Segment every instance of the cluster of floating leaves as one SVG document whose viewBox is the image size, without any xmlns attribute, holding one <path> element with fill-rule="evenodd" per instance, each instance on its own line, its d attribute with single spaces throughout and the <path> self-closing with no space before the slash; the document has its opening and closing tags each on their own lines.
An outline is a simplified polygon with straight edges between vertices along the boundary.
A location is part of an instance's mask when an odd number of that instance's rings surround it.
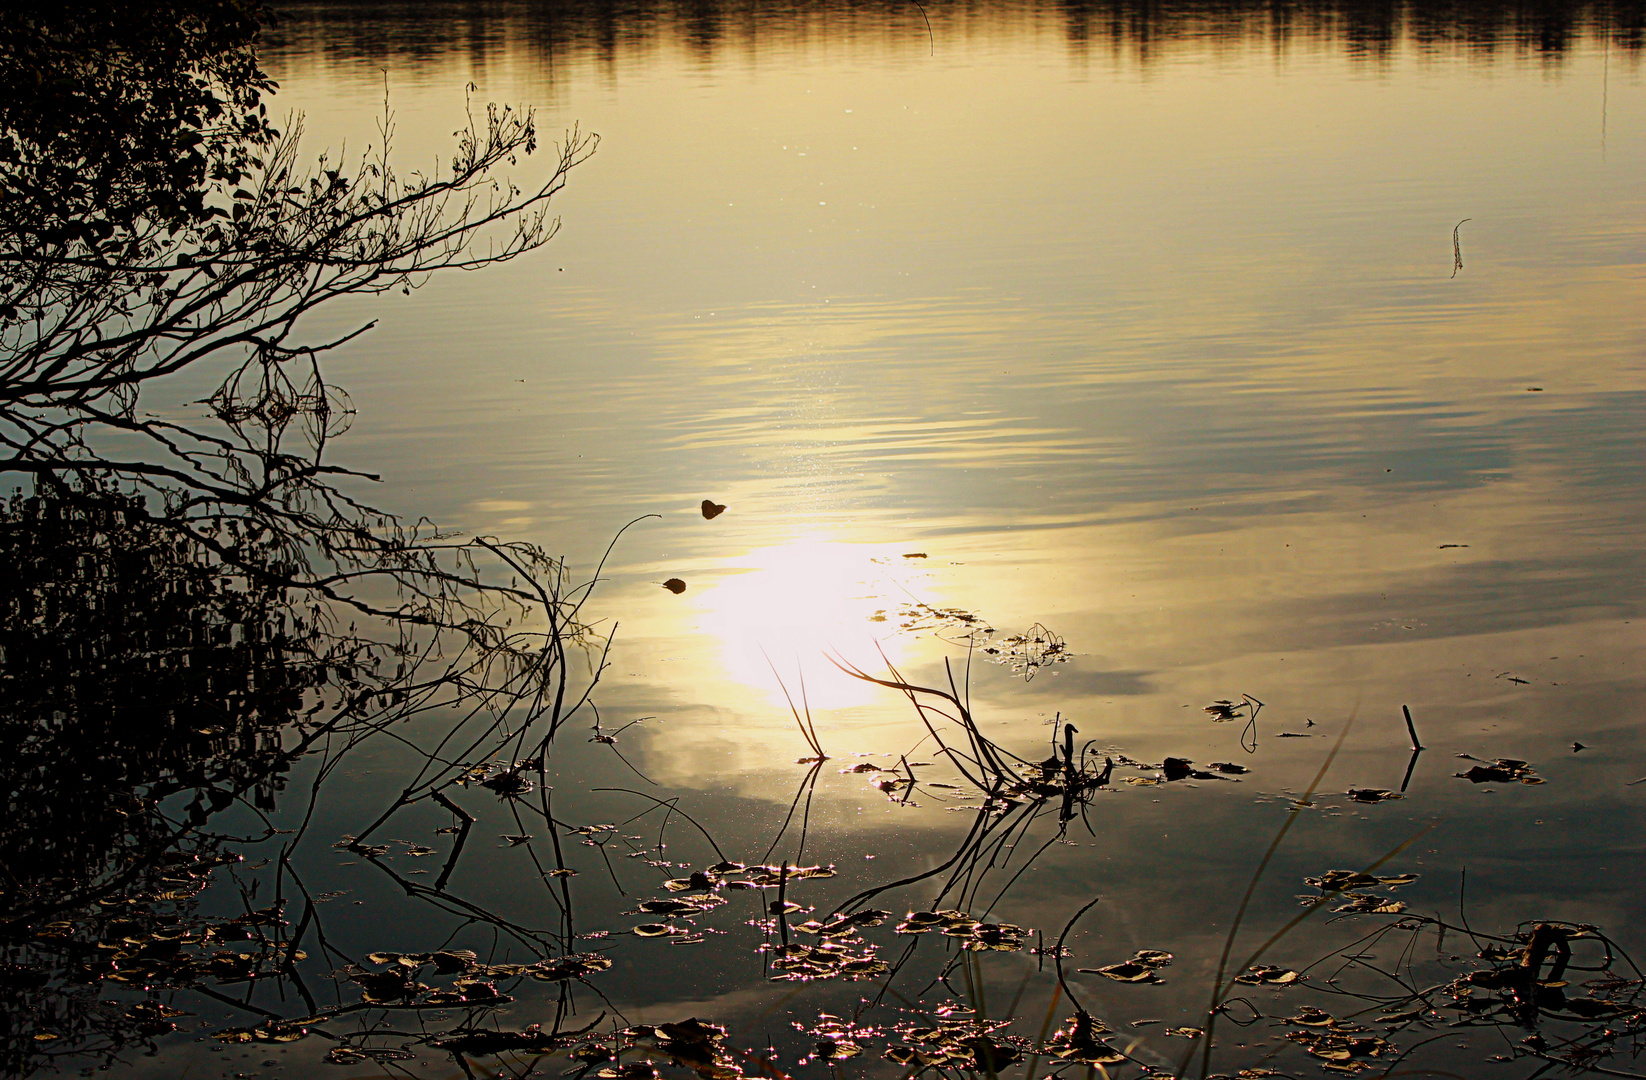
<svg viewBox="0 0 1646 1080">
<path fill-rule="evenodd" d="M 1475 765 L 1465 772 L 1453 774 L 1476 784 L 1517 782 L 1529 785 L 1536 785 L 1546 783 L 1544 779 L 1536 775 L 1533 766 L 1523 760 L 1508 758 L 1500 758 L 1490 762 L 1483 762 Z"/>
<path fill-rule="evenodd" d="M 962 949 L 979 952 L 986 951 L 1014 952 L 1023 949 L 1026 930 L 1014 924 L 979 921 L 963 911 L 949 910 L 909 912 L 895 928 L 898 934 L 915 935 L 936 932 L 956 940 Z"/>
<path fill-rule="evenodd" d="M 941 608 L 915 601 L 903 605 L 893 611 L 879 610 L 869 617 L 871 622 L 886 622 L 896 618 L 898 629 L 912 631 L 933 629 L 946 632 L 962 629 L 985 636 L 994 634 L 994 630 L 978 614 L 959 608 Z"/>
<path fill-rule="evenodd" d="M 378 952 L 364 958 L 379 971 L 351 964 L 339 974 L 360 988 L 359 1004 L 376 1008 L 489 1007 L 509 1003 L 514 999 L 497 991 L 493 978 L 529 978 L 551 982 L 579 980 L 610 967 L 612 961 L 598 954 L 574 954 L 526 964 L 488 964 L 480 962 L 474 952 L 463 949 L 421 953 Z M 498 1053 L 516 1050 L 546 1050 L 571 1044 L 571 1037 L 547 1035 L 535 1026 L 523 1032 L 460 1029 L 430 1039 L 434 1047 L 464 1053 Z M 224 1029 L 212 1037 L 223 1043 L 281 1043 L 298 1041 L 310 1035 L 311 1028 L 336 1009 L 314 1016 L 287 1020 L 269 1019 L 254 1027 Z M 334 1047 L 325 1060 L 335 1064 L 355 1064 L 365 1061 L 407 1060 L 415 1055 L 410 1051 L 345 1045 Z M 422 982 L 421 978 L 453 977 L 449 985 L 437 988 Z"/>
<path fill-rule="evenodd" d="M 855 981 L 876 977 L 889 971 L 889 965 L 876 957 L 877 946 L 867 945 L 856 953 L 845 943 L 824 939 L 813 945 L 798 943 L 761 947 L 769 953 L 773 981 L 808 982 L 840 978 Z"/>
<path fill-rule="evenodd" d="M 40 925 L 33 930 L 34 940 L 43 947 L 59 947 L 79 957 L 70 974 L 77 982 L 113 982 L 139 989 L 192 987 L 209 980 L 221 985 L 244 983 L 275 975 L 291 960 L 304 959 L 302 951 L 284 951 L 266 934 L 268 928 L 283 925 L 279 906 L 251 911 L 233 918 L 211 919 L 156 915 L 148 907 L 156 902 L 182 899 L 167 891 L 98 902 L 110 916 L 88 920 L 59 920 Z M 25 965 L 8 965 L 8 982 L 24 985 L 45 980 L 46 976 Z M 88 933 L 97 939 L 88 945 L 83 936 Z M 222 859 L 208 865 L 222 865 Z"/>
<path fill-rule="evenodd" d="M 1196 769 L 1193 760 L 1168 756 L 1159 765 L 1135 762 L 1122 756 L 1122 762 L 1152 775 L 1129 777 L 1125 781 L 1132 786 L 1151 786 L 1191 779 L 1196 780 L 1223 780 L 1229 776 L 1246 774 L 1251 770 L 1237 764 L 1226 762 L 1214 762 L 1206 769 Z"/>
<path fill-rule="evenodd" d="M 815 1040 L 813 1052 L 800 1060 L 798 1064 L 805 1065 L 814 1060 L 832 1064 L 862 1055 L 867 1044 L 881 1037 L 881 1028 L 864 1025 L 827 1013 L 820 1013 L 818 1022 L 809 1028 L 798 1022 L 793 1023 L 794 1028 L 804 1032 Z"/>
<path fill-rule="evenodd" d="M 1081 1008 L 1054 1033 L 1046 1048 L 1052 1056 L 1064 1061 L 1090 1066 L 1109 1066 L 1118 1065 L 1128 1060 L 1126 1055 L 1109 1044 L 1106 1038 L 1113 1034 L 1103 1023 Z"/>
<path fill-rule="evenodd" d="M 959 634 L 966 644 L 977 646 L 979 654 L 988 661 L 1008 666 L 1027 680 L 1044 667 L 1067 661 L 1071 655 L 1063 638 L 1038 622 L 1025 631 L 997 638 L 997 631 L 975 612 L 953 607 L 938 607 L 914 600 L 894 610 L 880 609 L 870 616 L 871 622 L 887 622 L 895 620 L 898 629 L 911 632 L 930 630 L 941 634 Z M 912 553 L 905 558 L 925 557 L 924 553 Z"/>
<path fill-rule="evenodd" d="M 1599 1063 L 1646 1035 L 1646 979 L 1621 977 L 1611 972 L 1619 954 L 1610 940 L 1592 925 L 1539 921 L 1502 937 L 1461 930 L 1480 946 L 1475 956 L 1487 964 L 1459 973 L 1437 986 L 1421 981 L 1401 981 L 1394 973 L 1375 969 L 1382 977 L 1396 979 L 1406 995 L 1356 994 L 1334 976 L 1334 993 L 1347 992 L 1373 1004 L 1374 1009 L 1358 1009 L 1351 1019 L 1340 1019 L 1317 1007 L 1303 1006 L 1280 1022 L 1294 1027 L 1285 1036 L 1330 1071 L 1357 1073 L 1380 1067 L 1370 1059 L 1389 1057 L 1395 1050 L 1385 1036 L 1407 1029 L 1492 1028 L 1527 1032 L 1509 1046 L 1514 1053 L 1494 1055 L 1494 1062 L 1526 1057 L 1578 1071 L 1607 1071 Z M 1308 881 L 1328 895 L 1352 896 L 1372 875 L 1337 870 Z M 1418 933 L 1431 928 L 1443 935 L 1457 929 L 1425 916 L 1401 915 L 1390 924 L 1390 930 Z M 1277 969 L 1257 969 L 1236 981 L 1275 987 L 1301 981 L 1302 975 Z M 1584 942 L 1599 952 L 1598 961 L 1574 962 L 1573 945 Z M 1545 1021 L 1573 1025 L 1557 1035 L 1539 1030 Z M 1349 909 L 1358 914 L 1390 914 L 1387 908 L 1359 906 Z M 1410 874 L 1373 881 L 1394 886 L 1414 880 Z M 1358 965 L 1365 938 L 1343 958 Z M 1568 977 L 1577 971 L 1593 976 L 1575 987 Z M 1385 1028 L 1380 1035 L 1359 1022 L 1375 1012 L 1368 1022 Z"/>
<path fill-rule="evenodd" d="M 1116 981 L 1128 983 L 1148 983 L 1155 984 L 1165 982 L 1157 974 L 1158 969 L 1168 966 L 1175 960 L 1171 953 L 1147 949 L 1139 951 L 1128 961 L 1097 968 L 1077 968 L 1082 973 L 1099 974 Z"/>
<path fill-rule="evenodd" d="M 1473 1023 L 1503 1022 L 1532 1027 L 1540 1017 L 1588 1023 L 1606 1021 L 1606 1030 L 1592 1043 L 1605 1045 L 1627 1033 L 1639 1036 L 1646 1027 L 1646 1004 L 1639 1001 L 1644 981 L 1604 975 L 1582 984 L 1587 994 L 1577 994 L 1567 977 L 1571 970 L 1571 943 L 1583 941 L 1599 942 L 1606 951 L 1599 971 L 1608 973 L 1613 950 L 1594 926 L 1540 921 L 1516 933 L 1507 944 L 1489 943 L 1476 954 L 1491 965 L 1456 976 L 1444 989 L 1450 1007 Z M 1556 1050 L 1539 1037 L 1525 1039 L 1525 1045 L 1539 1056 L 1552 1056 Z M 1561 1046 L 1560 1050 L 1577 1050 L 1581 1042 L 1574 1040 Z M 1595 966 L 1585 965 L 1574 970 L 1596 971 Z"/>
<path fill-rule="evenodd" d="M 1203 709 L 1214 722 L 1225 722 L 1237 719 L 1244 719 L 1256 714 L 1251 711 L 1262 708 L 1262 703 L 1247 695 L 1242 695 L 1241 700 L 1218 699 Z"/>
<path fill-rule="evenodd" d="M 983 654 L 992 661 L 1008 665 L 1014 673 L 1023 675 L 1027 682 L 1042 668 L 1054 664 L 1066 662 L 1071 656 L 1063 638 L 1038 622 L 1024 632 L 996 639 L 982 649 Z"/>
<path fill-rule="evenodd" d="M 525 774 L 537 771 L 541 765 L 541 757 L 517 761 L 489 761 L 470 766 L 457 777 L 456 782 L 459 786 L 468 787 L 478 786 L 492 792 L 501 798 L 518 798 L 530 793 L 535 789 L 535 782 Z"/>
<path fill-rule="evenodd" d="M 971 1010 L 961 1006 L 949 1006 L 938 1009 L 935 1024 L 924 1022 L 902 1022 L 893 1027 L 896 1037 L 883 1052 L 883 1057 L 917 1075 L 928 1071 L 993 1075 L 1020 1061 L 1032 1047 L 1028 1040 L 1002 1033 L 1010 1024 L 1010 1020 L 990 1020 L 968 1015 Z"/>
<path fill-rule="evenodd" d="M 619 1064 L 618 1056 L 624 1050 L 638 1047 L 664 1056 L 674 1063 L 690 1069 L 704 1080 L 732 1080 L 743 1075 L 726 1040 L 726 1028 L 693 1017 L 682 1021 L 655 1025 L 638 1025 L 623 1029 L 617 1035 L 620 1043 L 615 1052 L 600 1043 L 592 1044 L 580 1052 L 581 1059 L 591 1065 L 600 1063 L 602 1054 L 609 1055 L 609 1062 L 593 1074 L 603 1080 L 649 1080 L 659 1075 L 652 1060 Z"/>
<path fill-rule="evenodd" d="M 1250 967 L 1247 971 L 1235 977 L 1234 981 L 1241 984 L 1258 986 L 1281 987 L 1294 985 L 1305 980 L 1306 976 L 1297 971 L 1273 965 L 1260 965 Z"/>
<path fill-rule="evenodd" d="M 641 900 L 629 915 L 660 917 L 666 921 L 647 921 L 632 928 L 636 937 L 668 939 L 671 945 L 701 944 L 708 932 L 674 923 L 676 919 L 688 922 L 726 903 L 721 890 L 778 890 L 781 894 L 798 882 L 835 877 L 837 871 L 833 865 L 790 866 L 786 864 L 768 865 L 724 861 L 682 877 L 666 880 L 662 886 L 674 896 Z M 773 919 L 757 920 L 755 924 L 770 934 L 778 931 L 778 920 L 805 909 L 785 899 L 768 905 Z M 830 966 L 820 957 L 808 961 L 799 953 L 781 955 L 780 970 L 809 973 L 808 963 L 820 968 Z M 848 943 L 842 934 L 856 925 L 875 925 L 864 917 L 870 913 L 860 913 L 852 917 L 834 916 L 838 926 L 830 929 L 830 937 Z M 851 965 L 833 973 L 860 977 L 864 969 L 855 963 L 868 958 L 853 955 L 838 963 Z M 823 924 L 814 922 L 795 927 L 804 933 Z"/>
<path fill-rule="evenodd" d="M 1319 895 L 1299 897 L 1307 905 L 1319 904 L 1325 896 L 1336 896 L 1346 902 L 1332 909 L 1335 913 L 1358 914 L 1397 914 L 1406 910 L 1406 903 L 1363 890 L 1373 888 L 1396 888 L 1417 881 L 1417 874 L 1378 876 L 1363 872 L 1344 870 L 1330 870 L 1318 877 L 1305 878 L 1304 883 L 1321 891 Z"/>
<path fill-rule="evenodd" d="M 1372 1068 L 1366 1058 L 1382 1057 L 1394 1048 L 1386 1040 L 1362 1025 L 1333 1017 L 1323 1009 L 1302 1005 L 1294 1015 L 1285 1018 L 1284 1023 L 1297 1026 L 1284 1037 L 1303 1048 L 1306 1053 L 1320 1060 L 1322 1067 L 1332 1071 L 1357 1072 Z"/>
</svg>

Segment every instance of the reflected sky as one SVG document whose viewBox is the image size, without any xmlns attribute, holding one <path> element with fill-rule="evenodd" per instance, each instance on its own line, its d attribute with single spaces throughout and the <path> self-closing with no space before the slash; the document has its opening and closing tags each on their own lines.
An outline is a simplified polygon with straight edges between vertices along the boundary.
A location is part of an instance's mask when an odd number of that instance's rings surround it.
<svg viewBox="0 0 1646 1080">
<path fill-rule="evenodd" d="M 1257 942 L 1294 914 L 1305 876 L 1396 856 L 1414 912 L 1454 911 L 1468 870 L 1471 918 L 1498 931 L 1535 917 L 1599 922 L 1640 944 L 1646 592 L 1646 112 L 1640 5 L 1024 4 L 685 5 L 633 3 L 296 4 L 270 34 L 264 59 L 315 148 L 361 155 L 390 127 L 403 169 L 436 169 L 465 113 L 493 100 L 534 108 L 546 141 L 577 125 L 603 141 L 553 202 L 563 227 L 550 245 L 506 264 L 327 306 L 307 326 L 316 342 L 377 322 L 325 362 L 358 411 L 326 451 L 334 464 L 385 477 L 365 498 L 409 519 L 565 552 L 576 581 L 602 566 L 587 605 L 595 693 L 537 759 L 476 768 L 470 754 L 530 754 L 517 710 L 470 714 L 479 742 L 443 707 L 416 708 L 337 759 L 296 759 L 286 791 L 232 822 L 234 834 L 298 836 L 272 887 L 329 907 L 314 970 L 382 949 L 517 948 L 471 917 L 554 920 L 543 886 L 565 898 L 565 933 L 614 961 L 579 1007 L 639 1022 L 703 1015 L 752 1040 L 867 993 L 867 982 L 772 988 L 756 928 L 772 894 L 728 887 L 694 943 L 636 935 L 637 899 L 720 859 L 835 863 L 837 876 L 778 886 L 824 915 L 859 890 L 958 863 L 955 890 L 925 880 L 875 901 L 900 910 L 961 902 L 1052 936 L 1079 905 L 1102 898 L 1069 942 L 1087 967 L 1157 948 L 1179 956 L 1163 987 L 1116 986 L 1076 971 L 1083 998 L 1108 1019 L 1199 1023 L 1236 899 L 1284 821 L 1298 822 L 1257 887 L 1248 936 Z M 950 691 L 1001 751 L 1037 763 L 1066 739 L 1090 753 L 1088 803 L 1034 802 L 1065 769 L 980 792 L 954 722 L 851 669 Z M 989 957 L 996 1004 L 1017 987 L 1030 1022 L 1053 1007 L 1047 965 L 1028 952 Z M 132 1076 L 226 1073 L 250 1062 L 182 1037 Z M 1283 964 L 1325 954 L 1355 924 L 1317 922 L 1284 942 Z M 199 901 L 223 913 L 266 900 L 256 864 Z M 1463 770 L 1501 757 L 1529 760 L 1543 784 L 1470 783 Z M 1484 1045 L 1451 1030 L 1426 1064 L 1473 1076 Z M 971 863 L 957 846 L 1022 807 L 1022 833 Z M 1011 643 L 1050 629 L 1067 660 L 1024 671 Z M 526 984 L 499 1022 L 544 1023 L 549 988 Z M 169 411 L 200 419 L 211 383 L 189 372 Z M 434 904 L 382 870 L 449 879 L 453 893 Z M 508 793 L 540 764 L 541 829 Z M 452 772 L 438 803 L 407 782 L 433 760 Z M 1166 783 L 1167 758 L 1240 766 Z M 1134 1023 L 1140 1056 L 1168 1066 L 1175 1047 Z M 1207 703 L 1249 695 L 1261 716 L 1220 720 Z M 937 975 L 932 948 L 894 995 Z M 349 844 L 364 822 L 383 849 L 368 858 Z M 1350 788 L 1400 789 L 1401 799 L 1357 803 Z M 512 165 L 524 185 L 544 171 L 532 158 Z M 1428 749 L 1410 749 L 1405 707 Z"/>
<path fill-rule="evenodd" d="M 1547 759 L 1589 729 L 1611 733 L 1589 760 L 1626 772 L 1642 621 L 1642 408 L 1646 401 L 1646 104 L 1627 10 L 1482 8 L 1464 25 L 1411 9 L 1381 29 L 1355 8 L 1312 9 L 1286 25 L 1239 8 L 1188 8 L 1158 25 L 1125 8 L 931 7 L 933 35 L 902 6 L 777 15 L 755 9 L 641 12 L 500 6 L 357 18 L 347 8 L 297 6 L 265 56 L 316 146 L 369 141 L 387 83 L 403 160 L 431 160 L 472 96 L 535 105 L 547 137 L 578 122 L 603 142 L 556 203 L 564 230 L 543 253 L 326 318 L 383 320 L 332 369 L 361 410 L 338 455 L 391 479 L 378 501 L 468 530 L 529 538 L 591 565 L 623 521 L 653 512 L 618 544 L 600 600 L 618 639 L 600 700 L 608 717 L 653 716 L 624 750 L 656 782 L 786 802 L 792 778 L 769 771 L 806 753 L 785 698 L 810 709 L 831 748 L 891 753 L 918 740 L 903 704 L 834 672 L 824 653 L 934 679 L 965 654 L 942 636 L 874 619 L 911 601 L 975 612 L 1003 635 L 1043 622 L 1067 638 L 1074 659 L 1027 682 L 1002 666 L 973 664 L 971 692 L 1016 749 L 1037 753 L 1054 713 L 1143 757 L 1228 755 L 1235 733 L 1206 723 L 1201 704 L 1248 691 L 1269 702 L 1275 731 L 1358 713 L 1379 719 L 1347 744 L 1382 775 L 1405 767 L 1398 706 L 1417 705 L 1436 758 L 1457 752 Z M 1319 765 L 1322 739 L 1265 740 L 1266 784 L 1297 787 Z M 712 522 L 696 510 L 705 496 L 731 507 Z"/>
</svg>

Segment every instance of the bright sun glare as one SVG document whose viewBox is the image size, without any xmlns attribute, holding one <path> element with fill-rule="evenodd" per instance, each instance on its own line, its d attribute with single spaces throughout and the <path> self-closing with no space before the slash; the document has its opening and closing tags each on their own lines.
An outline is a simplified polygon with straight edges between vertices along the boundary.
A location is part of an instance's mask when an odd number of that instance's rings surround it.
<svg viewBox="0 0 1646 1080">
<path fill-rule="evenodd" d="M 842 708 L 867 703 L 885 692 L 840 672 L 827 658 L 834 655 L 876 673 L 885 670 L 881 652 L 895 664 L 908 652 L 908 638 L 890 633 L 895 621 L 873 621 L 875 614 L 895 607 L 899 598 L 886 595 L 897 590 L 874 559 L 884 553 L 873 547 L 802 538 L 786 545 L 755 550 L 742 560 L 745 570 L 724 579 L 702 592 L 703 627 L 720 641 L 728 677 L 768 693 L 773 702 L 786 708 L 785 687 L 798 708 L 807 703 L 813 710 Z"/>
</svg>

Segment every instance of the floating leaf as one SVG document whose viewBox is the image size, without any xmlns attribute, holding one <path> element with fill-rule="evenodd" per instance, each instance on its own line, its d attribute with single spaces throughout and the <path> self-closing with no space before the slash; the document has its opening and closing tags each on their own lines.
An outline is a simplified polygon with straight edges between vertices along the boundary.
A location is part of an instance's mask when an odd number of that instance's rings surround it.
<svg viewBox="0 0 1646 1080">
<path fill-rule="evenodd" d="M 1100 1041 L 1098 1035 L 1107 1034 L 1107 1029 L 1082 1008 L 1054 1033 L 1047 1047 L 1055 1057 L 1087 1065 L 1109 1065 L 1120 1064 L 1126 1060 L 1124 1055 Z"/>
<path fill-rule="evenodd" d="M 677 595 L 681 594 L 686 590 L 687 586 L 685 582 L 678 578 L 671 578 L 662 583 L 662 587 Z"/>
<path fill-rule="evenodd" d="M 533 978 L 542 981 L 564 981 L 570 979 L 580 979 L 595 972 L 607 970 L 612 966 L 612 960 L 600 954 L 570 954 L 566 956 L 538 962 L 527 970 Z"/>
<path fill-rule="evenodd" d="M 1331 870 L 1316 878 L 1305 878 L 1305 883 L 1326 892 L 1342 891 L 1350 888 L 1367 887 L 1381 884 L 1380 878 L 1361 872 L 1345 870 Z"/>
<path fill-rule="evenodd" d="M 563 1046 L 570 1040 L 543 1032 L 537 1024 L 522 1031 L 499 1031 L 486 1029 L 461 1031 L 433 1042 L 436 1048 L 459 1054 L 494 1055 L 515 1051 L 544 1052 Z"/>
<path fill-rule="evenodd" d="M 1540 784 L 1545 781 L 1536 775 L 1532 767 L 1528 762 L 1517 759 L 1498 759 L 1493 762 L 1473 766 L 1466 772 L 1453 775 L 1467 779 L 1472 783 L 1509 782 L 1518 781 L 1525 784 Z"/>
<path fill-rule="evenodd" d="M 664 882 L 664 887 L 671 892 L 681 892 L 694 890 L 701 891 L 712 891 L 719 888 L 722 883 L 718 877 L 700 871 L 692 873 L 689 877 L 672 879 Z"/>
<path fill-rule="evenodd" d="M 728 507 L 723 504 L 718 504 L 709 499 L 704 499 L 701 504 L 701 512 L 703 517 L 708 520 L 712 520 L 724 512 Z"/>
<path fill-rule="evenodd" d="M 1129 961 L 1094 969 L 1080 968 L 1079 972 L 1100 974 L 1116 981 L 1131 983 L 1157 983 L 1161 981 L 1152 968 L 1146 965 Z"/>
<path fill-rule="evenodd" d="M 1370 894 L 1346 893 L 1344 895 L 1348 902 L 1332 909 L 1337 913 L 1365 913 L 1394 914 L 1405 910 L 1407 905 L 1403 902 Z"/>
<path fill-rule="evenodd" d="M 649 914 L 668 915 L 688 915 L 701 913 L 705 908 L 698 904 L 685 901 L 661 899 L 644 901 L 638 905 L 639 911 Z"/>
</svg>

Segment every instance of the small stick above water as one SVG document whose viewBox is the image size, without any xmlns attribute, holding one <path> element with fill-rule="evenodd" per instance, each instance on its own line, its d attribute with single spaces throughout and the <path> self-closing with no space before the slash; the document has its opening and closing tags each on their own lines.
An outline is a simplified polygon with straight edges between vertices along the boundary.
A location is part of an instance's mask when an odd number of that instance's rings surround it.
<svg viewBox="0 0 1646 1080">
<path fill-rule="evenodd" d="M 1411 748 L 1414 752 L 1426 749 L 1421 743 L 1415 730 L 1415 726 L 1408 706 L 1403 705 L 1402 708 L 1407 728 L 1410 736 Z"/>
</svg>

